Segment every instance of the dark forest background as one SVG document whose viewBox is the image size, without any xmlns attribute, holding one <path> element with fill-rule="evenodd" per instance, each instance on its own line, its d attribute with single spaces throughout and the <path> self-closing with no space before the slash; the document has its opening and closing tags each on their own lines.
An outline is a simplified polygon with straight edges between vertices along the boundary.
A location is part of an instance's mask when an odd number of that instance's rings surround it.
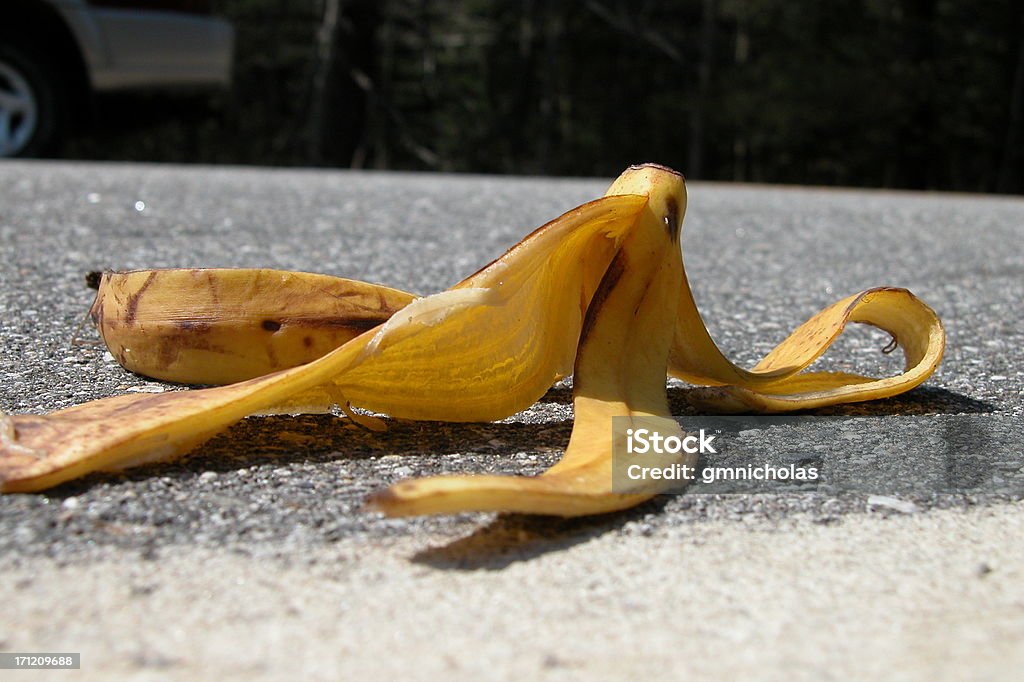
<svg viewBox="0 0 1024 682">
<path fill-rule="evenodd" d="M 235 81 L 232 91 L 200 102 L 154 96 L 131 109 L 107 102 L 103 126 L 71 144 L 71 156 L 87 158 L 600 176 L 612 176 L 631 163 L 652 160 L 683 170 L 689 178 L 742 181 L 1024 193 L 1024 3 L 1019 0 L 533 0 L 213 0 L 216 10 L 236 27 Z"/>
</svg>

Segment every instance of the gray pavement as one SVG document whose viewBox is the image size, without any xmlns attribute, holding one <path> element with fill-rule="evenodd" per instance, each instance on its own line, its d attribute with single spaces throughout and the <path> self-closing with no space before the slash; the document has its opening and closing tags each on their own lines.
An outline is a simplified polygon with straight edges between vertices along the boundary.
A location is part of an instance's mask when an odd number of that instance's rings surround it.
<svg viewBox="0 0 1024 682">
<path fill-rule="evenodd" d="M 807 316 L 844 295 L 875 285 L 907 286 L 941 314 L 949 337 L 945 361 L 926 385 L 900 398 L 818 412 L 850 418 L 841 422 L 802 420 L 789 435 L 797 444 L 825 448 L 830 475 L 845 485 L 718 496 L 699 486 L 621 514 L 575 521 L 480 514 L 392 521 L 359 509 L 366 493 L 405 477 L 450 471 L 536 473 L 557 460 L 571 430 L 570 388 L 557 386 L 536 407 L 497 424 L 393 423 L 387 434 L 367 434 L 329 416 L 250 418 L 182 460 L 117 475 L 95 475 L 44 494 L 0 497 L 0 581 L 7 606 L 0 618 L 0 651 L 83 651 L 82 677 L 186 678 L 390 675 L 509 679 L 676 678 L 682 675 L 844 678 L 870 675 L 1011 678 L 1024 662 L 1024 455 L 1021 447 L 1024 335 L 1019 302 L 1024 294 L 1024 200 L 1014 198 L 691 184 L 683 244 L 687 273 L 714 336 L 736 361 L 752 364 Z M 100 346 L 69 343 L 92 298 L 82 278 L 89 270 L 184 266 L 260 266 L 334 273 L 427 293 L 443 289 L 490 260 L 533 228 L 604 191 L 610 180 L 522 179 L 466 176 L 4 161 L 0 173 L 0 410 L 43 412 L 126 391 L 177 390 L 124 372 Z M 823 362 L 846 371 L 892 371 L 899 359 L 879 353 L 885 336 L 854 328 Z M 676 414 L 693 415 L 685 387 L 673 383 L 669 394 Z"/>
</svg>

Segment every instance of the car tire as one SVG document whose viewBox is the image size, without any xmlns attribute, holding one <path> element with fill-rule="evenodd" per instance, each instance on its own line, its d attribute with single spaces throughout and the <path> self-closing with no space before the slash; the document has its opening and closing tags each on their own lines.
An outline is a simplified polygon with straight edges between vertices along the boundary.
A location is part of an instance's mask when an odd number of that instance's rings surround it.
<svg viewBox="0 0 1024 682">
<path fill-rule="evenodd" d="M 53 155 L 63 142 L 67 126 L 67 110 L 63 103 L 65 90 L 60 72 L 50 61 L 34 50 L 15 44 L 0 44 L 0 157 L 39 157 Z"/>
</svg>

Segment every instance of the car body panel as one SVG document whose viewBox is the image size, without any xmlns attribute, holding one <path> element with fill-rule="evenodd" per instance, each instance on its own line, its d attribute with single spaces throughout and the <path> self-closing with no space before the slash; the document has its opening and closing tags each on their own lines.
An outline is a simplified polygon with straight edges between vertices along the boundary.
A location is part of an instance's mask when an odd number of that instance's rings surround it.
<svg viewBox="0 0 1024 682">
<path fill-rule="evenodd" d="M 222 20 L 161 12 L 140 12 L 125 10 L 94 10 L 93 16 L 107 49 L 108 60 L 107 67 L 93 71 L 93 86 L 99 90 L 149 86 L 226 85 L 230 82 L 233 39 L 233 30 L 230 24 Z"/>
<path fill-rule="evenodd" d="M 235 31 L 230 23 L 218 18 L 158 10 L 110 8 L 93 6 L 82 0 L 46 0 L 63 17 L 77 40 L 88 68 L 91 85 L 98 91 L 155 87 L 198 86 L 227 87 L 230 83 Z"/>
</svg>

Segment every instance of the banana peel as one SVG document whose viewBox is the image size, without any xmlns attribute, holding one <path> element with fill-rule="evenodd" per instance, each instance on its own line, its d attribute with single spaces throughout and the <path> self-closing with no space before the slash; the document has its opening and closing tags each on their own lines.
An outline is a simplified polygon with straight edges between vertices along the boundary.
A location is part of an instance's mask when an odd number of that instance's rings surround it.
<svg viewBox="0 0 1024 682">
<path fill-rule="evenodd" d="M 307 412 L 353 405 L 399 418 L 462 421 L 498 420 L 530 406 L 559 378 L 573 372 L 575 423 L 564 457 L 541 476 L 443 476 L 403 481 L 369 498 L 370 506 L 392 515 L 488 510 L 573 516 L 621 510 L 663 492 L 665 483 L 649 482 L 630 490 L 612 489 L 612 416 L 679 431 L 669 416 L 665 391 L 666 373 L 702 387 L 697 394 L 706 407 L 722 411 L 782 412 L 887 397 L 906 391 L 927 379 L 941 360 L 945 339 L 941 322 L 931 309 L 905 289 L 875 288 L 847 297 L 810 318 L 749 371 L 736 366 L 723 355 L 706 330 L 683 272 L 679 236 L 687 199 L 682 176 L 662 166 L 647 164 L 627 169 L 602 198 L 576 208 L 535 231 L 495 261 L 448 290 L 422 299 L 387 287 L 301 273 L 197 270 L 108 273 L 101 282 L 92 316 L 115 356 L 131 370 L 172 381 L 229 385 L 197 390 L 112 397 L 45 415 L 0 415 L 0 491 L 38 491 L 96 470 L 114 470 L 180 455 L 246 416 L 270 412 Z M 904 352 L 906 369 L 897 376 L 882 378 L 806 370 L 851 322 L 870 324 L 889 332 Z"/>
<path fill-rule="evenodd" d="M 97 283 L 97 296 L 88 314 L 112 355 L 128 370 L 160 380 L 190 384 L 231 384 L 311 362 L 368 330 L 383 324 L 396 312 L 414 300 L 414 295 L 391 288 L 327 275 L 264 269 L 170 269 L 101 273 Z"/>
<path fill-rule="evenodd" d="M 606 196 L 577 208 L 534 232 L 500 258 L 451 289 L 412 302 L 378 328 L 366 332 L 308 364 L 226 386 L 189 391 L 116 396 L 45 415 L 0 416 L 0 484 L 4 492 L 27 492 L 45 489 L 95 470 L 117 470 L 180 455 L 246 416 L 271 412 L 320 412 L 350 403 L 396 417 L 474 421 L 502 418 L 533 404 L 555 380 L 571 371 L 583 315 L 605 269 L 592 261 L 612 258 L 619 243 L 647 202 L 643 195 Z"/>
<path fill-rule="evenodd" d="M 568 446 L 561 460 L 538 477 L 486 476 L 441 476 L 403 481 L 370 497 L 369 506 L 391 515 L 477 511 L 505 511 L 573 516 L 610 512 L 633 506 L 662 491 L 659 482 L 640 483 L 635 491 L 613 493 L 613 452 L 612 416 L 627 417 L 630 424 L 647 424 L 659 416 L 661 435 L 683 435 L 669 414 L 664 376 L 674 329 L 665 320 L 676 307 L 682 281 L 682 266 L 677 245 L 686 192 L 681 177 L 652 168 L 623 175 L 608 192 L 644 192 L 648 200 L 610 262 L 590 302 L 579 334 L 575 360 L 573 398 L 575 422 Z"/>
</svg>

